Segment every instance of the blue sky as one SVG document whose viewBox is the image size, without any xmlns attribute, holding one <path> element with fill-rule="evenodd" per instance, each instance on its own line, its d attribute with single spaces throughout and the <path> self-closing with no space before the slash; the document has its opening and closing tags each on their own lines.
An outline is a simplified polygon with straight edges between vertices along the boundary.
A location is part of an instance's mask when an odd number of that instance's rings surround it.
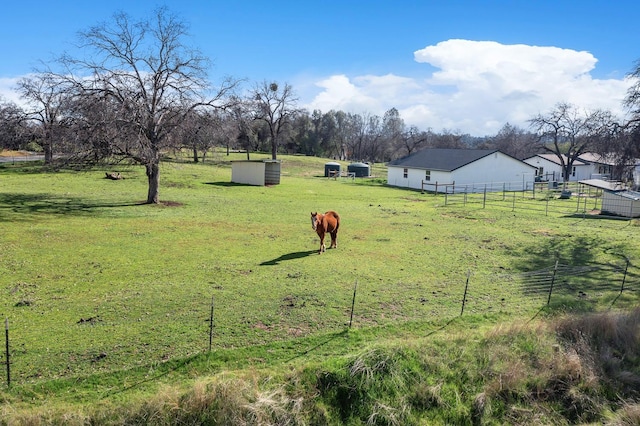
<svg viewBox="0 0 640 426">
<path fill-rule="evenodd" d="M 407 124 L 437 131 L 447 130 L 481 136 L 494 134 L 507 122 L 526 128 L 526 120 L 560 102 L 570 102 L 584 109 L 605 108 L 624 115 L 621 102 L 630 83 L 625 77 L 640 57 L 640 33 L 637 29 L 640 3 L 633 0 L 607 1 L 517 1 L 431 1 L 427 0 L 297 1 L 168 0 L 164 2 L 120 0 L 104 2 L 32 0 L 5 2 L 0 17 L 0 95 L 6 100 L 19 101 L 11 89 L 17 78 L 29 73 L 41 61 L 47 61 L 65 51 L 72 51 L 77 32 L 101 21 L 109 21 L 115 12 L 123 11 L 135 18 L 148 16 L 156 6 L 165 5 L 190 25 L 191 44 L 213 60 L 212 82 L 226 75 L 247 79 L 246 87 L 264 80 L 291 83 L 303 107 L 325 111 L 332 109 L 378 115 L 395 106 Z"/>
</svg>

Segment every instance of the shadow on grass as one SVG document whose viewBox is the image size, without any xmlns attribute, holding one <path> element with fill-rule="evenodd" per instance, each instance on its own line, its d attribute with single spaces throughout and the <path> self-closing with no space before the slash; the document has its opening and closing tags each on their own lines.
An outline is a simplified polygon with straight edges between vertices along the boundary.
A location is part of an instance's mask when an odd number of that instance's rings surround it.
<svg viewBox="0 0 640 426">
<path fill-rule="evenodd" d="M 640 270 L 627 256 L 633 252 L 632 247 L 625 242 L 613 243 L 604 237 L 598 234 L 597 230 L 591 232 L 576 228 L 575 232 L 539 238 L 535 246 L 527 247 L 518 253 L 512 265 L 514 269 L 523 273 L 518 277 L 523 292 L 530 296 L 541 297 L 545 305 L 533 316 L 532 320 L 543 314 L 552 314 L 565 312 L 578 313 L 585 313 L 629 303 L 626 299 L 619 298 L 623 290 L 632 290 L 624 287 L 624 282 L 636 282 L 640 277 Z"/>
<path fill-rule="evenodd" d="M 346 329 L 345 330 L 337 332 L 331 334 L 330 337 L 323 341 L 304 351 L 299 353 L 284 361 L 286 363 L 302 357 L 307 355 L 312 352 L 326 345 L 336 339 L 347 336 L 350 330 Z"/>
<path fill-rule="evenodd" d="M 618 215 L 601 213 L 596 214 L 584 213 L 574 213 L 563 216 L 565 218 L 572 218 L 590 220 L 604 220 L 619 221 L 623 221 L 630 222 L 631 218 Z"/>
<path fill-rule="evenodd" d="M 220 181 L 216 182 L 206 182 L 203 184 L 208 185 L 224 187 L 255 187 L 258 185 L 254 185 L 239 183 L 223 181 Z"/>
<path fill-rule="evenodd" d="M 277 258 L 267 261 L 265 261 L 260 264 L 261 266 L 276 265 L 283 261 L 291 260 L 296 259 L 303 258 L 309 256 L 313 254 L 317 254 L 319 252 L 316 250 L 312 250 L 308 251 L 294 252 L 282 255 Z"/>
<path fill-rule="evenodd" d="M 43 193 L 39 194 L 29 194 L 5 193 L 0 195 L 0 220 L 24 220 L 28 218 L 28 215 L 47 214 L 62 215 L 83 215 L 93 213 L 98 209 L 104 208 L 134 206 L 146 204 L 144 202 L 130 203 L 103 203 L 71 197 L 60 197 L 56 195 Z"/>
</svg>

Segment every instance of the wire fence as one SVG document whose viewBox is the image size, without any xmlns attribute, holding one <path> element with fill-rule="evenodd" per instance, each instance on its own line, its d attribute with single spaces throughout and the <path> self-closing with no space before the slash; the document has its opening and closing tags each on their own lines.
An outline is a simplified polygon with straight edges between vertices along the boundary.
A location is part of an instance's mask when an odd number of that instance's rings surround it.
<svg viewBox="0 0 640 426">
<path fill-rule="evenodd" d="M 551 214 L 559 215 L 590 214 L 605 215 L 602 210 L 604 190 L 576 182 L 572 182 L 559 186 L 550 184 L 542 182 L 523 187 L 506 183 L 476 184 L 452 187 L 446 192 L 434 192 L 434 196 L 444 197 L 444 206 L 457 206 L 485 208 L 489 206 L 493 208 L 507 209 L 513 211 L 520 210 L 542 214 L 547 216 Z M 614 199 L 608 203 L 621 203 L 619 208 L 611 208 L 611 204 L 607 207 L 613 211 L 627 211 L 628 200 L 620 198 L 618 202 Z M 628 218 L 620 215 L 615 215 L 608 212 L 609 216 L 613 217 Z"/>
<path fill-rule="evenodd" d="M 251 301 L 230 300 L 222 294 L 200 298 L 189 315 L 177 318 L 171 306 L 156 306 L 152 315 L 137 319 L 142 325 L 137 348 L 127 348 L 109 336 L 114 326 L 102 324 L 103 318 L 95 317 L 84 319 L 73 325 L 62 325 L 49 331 L 60 335 L 87 332 L 92 333 L 96 344 L 95 350 L 86 349 L 84 353 L 75 353 L 72 341 L 53 350 L 34 356 L 35 349 L 25 344 L 25 334 L 36 334 L 38 330 L 17 329 L 10 335 L 10 322 L 6 319 L 6 350 L 0 360 L 6 367 L 6 385 L 76 374 L 73 364 L 94 366 L 101 371 L 121 369 L 120 361 L 111 361 L 113 354 L 128 350 L 132 359 L 150 359 L 142 352 L 151 340 L 164 340 L 162 347 L 183 346 L 202 353 L 220 348 L 236 347 L 244 342 L 288 340 L 320 332 L 329 333 L 355 328 L 397 325 L 406 322 L 445 323 L 452 318 L 469 315 L 495 315 L 495 319 L 522 318 L 528 312 L 532 314 L 548 307 L 569 303 L 592 307 L 603 306 L 603 301 L 613 306 L 621 295 L 638 295 L 640 269 L 629 260 L 620 257 L 605 263 L 582 265 L 571 265 L 551 260 L 547 266 L 532 271 L 508 273 L 501 270 L 494 273 L 479 273 L 469 270 L 454 279 L 425 283 L 396 283 L 387 293 L 363 281 L 344 286 L 343 306 L 329 306 L 320 295 L 287 293 L 260 300 L 272 310 L 251 311 Z M 310 318 L 322 316 L 327 310 L 336 310 L 343 313 L 343 321 L 323 324 L 309 324 Z M 52 365 L 64 365 L 64 371 L 47 370 Z M 178 333 L 187 325 L 194 333 Z M 181 329 L 175 326 L 176 321 L 181 321 Z M 238 337 L 236 341 L 228 342 L 234 336 Z M 156 354 L 166 361 L 166 355 Z M 286 330 L 279 334 L 276 329 Z M 238 304 L 244 307 L 238 311 Z M 171 356 L 179 357 L 177 352 Z"/>
<path fill-rule="evenodd" d="M 608 261 L 600 263 L 572 264 L 564 259 L 549 259 L 546 265 L 537 262 L 534 270 L 513 273 L 500 270 L 488 273 L 460 270 L 456 277 L 447 277 L 429 282 L 396 282 L 383 289 L 378 284 L 370 285 L 365 277 L 355 283 L 344 283 L 342 303 L 335 304 L 335 295 L 316 291 L 297 293 L 284 287 L 257 301 L 250 295 L 215 290 L 213 295 L 196 294 L 188 311 L 171 304 L 170 299 L 136 319 L 139 347 L 128 347 L 110 337 L 128 324 L 97 315 L 80 319 L 74 324 L 49 324 L 49 332 L 60 336 L 55 349 L 47 348 L 44 352 L 38 345 L 40 329 L 23 325 L 10 333 L 9 319 L 5 319 L 5 351 L 0 356 L 0 365 L 6 366 L 6 385 L 84 373 L 91 370 L 109 371 L 131 367 L 127 360 L 158 358 L 158 362 L 222 348 L 229 348 L 341 331 L 346 329 L 395 325 L 405 322 L 444 323 L 457 316 L 480 315 L 517 319 L 545 308 L 570 303 L 596 309 L 608 304 L 613 307 L 622 295 L 638 296 L 640 269 L 625 256 L 612 256 Z M 521 210 L 546 215 L 573 215 L 597 212 L 601 209 L 603 191 L 575 183 L 560 189 L 546 183 L 537 183 L 528 188 L 513 189 L 515 185 L 489 184 L 450 188 L 443 193 L 436 192 L 433 196 L 442 197 L 445 206 Z M 89 332 L 93 337 L 95 348 L 78 349 L 74 347 Z M 162 347 L 173 348 L 165 354 L 156 354 L 159 340 Z M 52 366 L 64 366 L 64 371 L 54 371 Z M 130 298 L 128 303 L 136 303 L 136 298 Z M 325 290 L 335 294 L 336 288 Z M 344 317 L 336 320 L 336 312 Z"/>
</svg>

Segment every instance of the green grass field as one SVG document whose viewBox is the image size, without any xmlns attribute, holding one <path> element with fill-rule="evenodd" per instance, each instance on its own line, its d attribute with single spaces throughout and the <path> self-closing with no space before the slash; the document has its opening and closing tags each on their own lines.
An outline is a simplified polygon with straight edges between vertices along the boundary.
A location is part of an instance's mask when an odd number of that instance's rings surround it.
<svg viewBox="0 0 640 426">
<path fill-rule="evenodd" d="M 638 305 L 637 268 L 640 230 L 635 221 L 597 220 L 475 207 L 444 206 L 442 197 L 384 186 L 385 167 L 374 166 L 372 179 L 324 179 L 324 159 L 283 155 L 281 185 L 264 187 L 230 184 L 231 168 L 228 157 L 219 154 L 203 165 L 169 160 L 161 165 L 160 205 L 141 205 L 146 196 L 146 179 L 143 168 L 126 167 L 85 172 L 44 172 L 39 164 L 0 165 L 0 315 L 8 320 L 11 351 L 11 386 L 0 393 L 6 411 L 48 406 L 55 411 L 67 405 L 107 404 L 144 398 L 168 385 L 189 386 L 199 378 L 236 371 L 266 370 L 279 377 L 287 370 L 344 359 L 374 347 L 449 338 L 465 342 L 469 332 L 573 311 L 586 312 L 628 308 Z M 552 267 L 556 261 L 574 268 L 598 264 L 600 278 L 611 286 L 579 287 L 581 276 L 569 277 L 576 285 L 558 288 L 549 307 L 546 293 L 525 293 L 517 280 L 523 273 Z M 318 256 L 319 240 L 311 228 L 310 211 L 338 210 L 342 218 L 337 248 Z M 625 256 L 631 260 L 624 293 L 616 291 L 622 281 Z M 105 180 L 105 171 L 119 171 L 126 179 L 119 181 Z M 354 290 L 357 284 L 352 326 L 348 331 Z M 469 284 L 464 314 L 460 316 L 465 285 Z M 212 349 L 209 353 L 210 317 L 213 304 Z"/>
</svg>

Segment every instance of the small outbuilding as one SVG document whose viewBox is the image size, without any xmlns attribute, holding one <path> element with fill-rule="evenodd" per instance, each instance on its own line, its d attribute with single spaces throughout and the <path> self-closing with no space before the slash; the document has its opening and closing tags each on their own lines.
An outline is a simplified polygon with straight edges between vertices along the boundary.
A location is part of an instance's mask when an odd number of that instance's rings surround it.
<svg viewBox="0 0 640 426">
<path fill-rule="evenodd" d="M 271 185 L 276 185 L 280 183 L 281 167 L 281 162 L 278 160 L 264 159 L 266 160 L 241 160 L 232 162 L 232 173 L 231 182 L 236 183 L 260 186 Z"/>
<path fill-rule="evenodd" d="M 604 191 L 603 194 L 601 211 L 604 213 L 608 213 L 629 218 L 640 217 L 640 192 L 626 190 L 624 191 Z"/>
<path fill-rule="evenodd" d="M 599 179 L 580 180 L 581 184 L 593 187 L 602 190 L 602 202 L 601 211 L 605 214 L 611 214 L 619 216 L 631 218 L 636 217 L 640 217 L 640 192 L 628 190 L 621 182 L 613 181 L 607 181 Z"/>
<path fill-rule="evenodd" d="M 337 162 L 326 162 L 324 168 L 324 175 L 325 177 L 329 177 L 340 176 L 341 172 L 341 164 Z"/>
<path fill-rule="evenodd" d="M 352 163 L 348 165 L 348 173 L 352 174 L 352 176 L 359 177 L 369 177 L 370 175 L 370 168 L 368 164 L 364 163 Z"/>
</svg>

